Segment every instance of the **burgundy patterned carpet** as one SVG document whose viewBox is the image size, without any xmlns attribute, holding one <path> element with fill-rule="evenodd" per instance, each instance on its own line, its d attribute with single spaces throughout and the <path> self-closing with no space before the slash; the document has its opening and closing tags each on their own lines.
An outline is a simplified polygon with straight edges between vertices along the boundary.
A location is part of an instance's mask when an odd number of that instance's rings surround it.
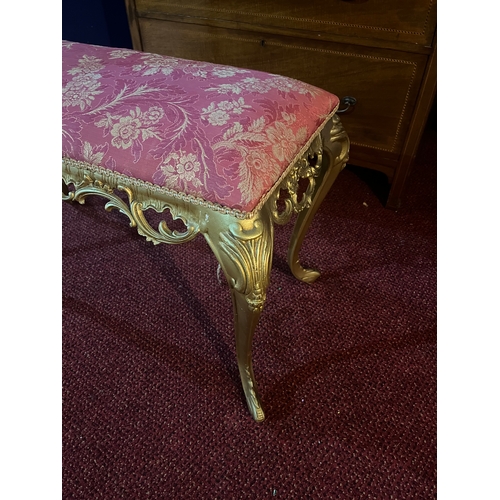
<svg viewBox="0 0 500 500">
<path fill-rule="evenodd" d="M 436 499 L 436 131 L 427 129 L 399 212 L 384 209 L 376 194 L 385 188 L 377 173 L 349 168 L 341 173 L 318 214 L 303 247 L 302 262 L 323 271 L 314 285 L 301 284 L 291 276 L 284 259 L 292 226 L 277 227 L 274 264 L 268 298 L 254 341 L 254 368 L 268 419 L 257 425 L 248 414 L 242 393 L 234 352 L 231 300 L 226 285 L 218 280 L 216 261 L 202 237 L 181 246 L 153 246 L 128 226 L 127 218 L 115 211 L 106 213 L 102 199 L 90 197 L 85 205 L 63 203 L 63 498 L 68 499 L 370 499 Z"/>
</svg>

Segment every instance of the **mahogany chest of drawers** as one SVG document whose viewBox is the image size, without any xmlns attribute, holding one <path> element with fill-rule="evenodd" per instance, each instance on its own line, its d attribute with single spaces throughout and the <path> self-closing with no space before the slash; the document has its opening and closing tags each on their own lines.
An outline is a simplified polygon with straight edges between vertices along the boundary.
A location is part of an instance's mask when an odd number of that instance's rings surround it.
<svg viewBox="0 0 500 500">
<path fill-rule="evenodd" d="M 125 0 L 134 49 L 178 57 L 256 69 L 292 77 L 326 89 L 344 99 L 342 121 L 351 141 L 350 164 L 377 170 L 386 174 L 391 186 L 385 206 L 396 209 L 400 206 L 403 190 L 436 90 L 436 0 L 271 0 L 248 2 L 230 0 Z"/>
</svg>

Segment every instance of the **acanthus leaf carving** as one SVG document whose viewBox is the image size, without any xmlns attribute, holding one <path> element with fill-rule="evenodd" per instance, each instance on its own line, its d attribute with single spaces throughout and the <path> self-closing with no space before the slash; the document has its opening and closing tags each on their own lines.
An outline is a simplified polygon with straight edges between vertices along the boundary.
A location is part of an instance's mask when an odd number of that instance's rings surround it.
<svg viewBox="0 0 500 500">
<path fill-rule="evenodd" d="M 269 284 L 269 273 L 271 264 L 272 244 L 264 236 L 264 229 L 263 222 L 257 219 L 251 222 L 251 227 L 244 227 L 241 223 L 236 222 L 229 225 L 229 231 L 220 234 L 221 248 L 229 258 L 237 272 L 232 274 L 231 286 L 238 292 L 245 296 L 251 311 L 261 311 L 265 301 L 267 288 Z"/>
</svg>

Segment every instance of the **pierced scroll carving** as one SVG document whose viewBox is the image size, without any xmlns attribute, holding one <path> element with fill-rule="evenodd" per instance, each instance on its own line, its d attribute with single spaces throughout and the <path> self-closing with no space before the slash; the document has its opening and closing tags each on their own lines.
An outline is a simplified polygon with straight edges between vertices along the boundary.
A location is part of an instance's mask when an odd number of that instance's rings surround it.
<svg viewBox="0 0 500 500">
<path fill-rule="evenodd" d="M 287 260 L 291 270 L 295 277 L 304 282 L 311 283 L 315 281 L 320 273 L 312 269 L 304 269 L 300 263 L 299 258 L 299 253 L 306 233 L 312 221 L 315 214 L 331 187 L 340 172 L 345 166 L 348 160 L 349 146 L 349 139 L 342 126 L 339 119 L 335 114 L 330 121 L 331 126 L 325 127 L 322 132 L 322 139 L 323 147 L 327 150 L 329 162 L 316 171 L 313 187 L 313 191 L 310 197 L 311 202 L 307 209 L 301 211 L 298 216 L 296 221 L 287 255 Z"/>
<path fill-rule="evenodd" d="M 270 199 L 272 217 L 274 222 L 281 225 L 286 224 L 294 213 L 298 213 L 310 206 L 316 183 L 315 178 L 318 176 L 321 169 L 323 152 L 321 135 L 319 133 L 313 141 L 307 151 L 295 164 L 289 173 L 282 182 L 277 190 L 273 194 Z M 299 197 L 301 180 L 307 180 L 307 186 L 299 199 Z M 284 203 L 284 208 L 280 211 L 278 207 L 278 200 Z M 286 198 L 280 197 L 284 191 Z"/>
<path fill-rule="evenodd" d="M 131 227 L 136 227 L 139 234 L 155 244 L 163 243 L 176 244 L 189 241 L 201 232 L 214 252 L 231 287 L 234 310 L 237 361 L 243 388 L 250 413 L 259 423 L 265 419 L 252 367 L 252 340 L 265 300 L 270 278 L 273 246 L 273 223 L 286 224 L 294 213 L 298 213 L 287 257 L 292 273 L 300 280 L 311 283 L 320 275 L 316 271 L 302 268 L 299 262 L 299 253 L 304 236 L 316 211 L 339 173 L 348 161 L 349 140 L 337 116 L 333 116 L 329 125 L 313 139 L 308 149 L 294 164 L 266 201 L 251 213 L 242 213 L 179 193 L 169 191 L 115 172 L 81 162 L 63 158 L 63 199 L 83 203 L 88 195 L 97 195 L 106 198 L 105 210 L 116 209 L 128 217 Z M 147 220 L 144 212 L 150 209 L 162 214 L 167 209 L 173 218 L 182 220 L 187 228 L 184 232 L 172 231 L 163 219 L 155 230 Z M 329 165 L 323 165 L 323 148 L 327 150 Z M 69 190 L 68 185 L 73 185 L 75 190 Z M 287 196 L 280 200 L 281 192 Z"/>
<path fill-rule="evenodd" d="M 114 188 L 97 179 L 93 178 L 86 172 L 80 182 L 68 175 L 63 175 L 63 199 L 84 204 L 87 196 L 93 195 L 101 196 L 108 200 L 104 207 L 108 212 L 115 208 L 128 217 L 131 227 L 136 227 L 139 234 L 145 237 L 147 241 L 151 241 L 155 245 L 160 243 L 179 244 L 189 241 L 195 237 L 199 231 L 199 224 L 188 222 L 187 218 L 177 206 L 155 199 L 150 199 L 141 201 L 137 200 L 133 190 L 129 187 L 118 185 Z M 162 220 L 159 224 L 157 230 L 151 227 L 143 211 L 151 208 L 160 214 L 168 208 L 174 220 L 180 218 L 186 227 L 186 231 L 182 232 L 170 230 L 166 222 Z M 115 193 L 115 189 L 126 193 L 128 200 L 128 204 L 119 196 Z M 68 191 L 67 186 L 72 183 L 75 187 L 75 191 Z"/>
</svg>

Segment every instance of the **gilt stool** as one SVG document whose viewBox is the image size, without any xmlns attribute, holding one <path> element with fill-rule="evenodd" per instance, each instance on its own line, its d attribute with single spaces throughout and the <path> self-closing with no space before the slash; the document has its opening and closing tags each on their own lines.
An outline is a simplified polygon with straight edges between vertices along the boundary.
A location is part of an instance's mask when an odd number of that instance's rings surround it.
<svg viewBox="0 0 500 500">
<path fill-rule="evenodd" d="M 339 102 L 337 96 L 297 80 L 262 72 L 123 49 L 117 49 L 63 41 L 62 48 L 63 76 L 63 137 L 62 160 L 63 199 L 83 203 L 89 194 L 105 197 L 107 211 L 115 208 L 128 217 L 131 226 L 153 243 L 183 244 L 201 233 L 214 253 L 230 287 L 233 302 L 237 361 L 248 408 L 255 421 L 263 421 L 264 415 L 252 367 L 252 340 L 266 297 L 272 261 L 274 223 L 283 224 L 298 212 L 287 256 L 292 273 L 300 280 L 311 284 L 318 276 L 318 272 L 301 268 L 298 257 L 304 236 L 319 205 L 348 159 L 349 141 L 336 114 Z M 171 230 L 164 219 L 155 229 L 144 215 L 148 208 L 160 213 L 166 210 L 186 226 L 183 230 Z"/>
</svg>

